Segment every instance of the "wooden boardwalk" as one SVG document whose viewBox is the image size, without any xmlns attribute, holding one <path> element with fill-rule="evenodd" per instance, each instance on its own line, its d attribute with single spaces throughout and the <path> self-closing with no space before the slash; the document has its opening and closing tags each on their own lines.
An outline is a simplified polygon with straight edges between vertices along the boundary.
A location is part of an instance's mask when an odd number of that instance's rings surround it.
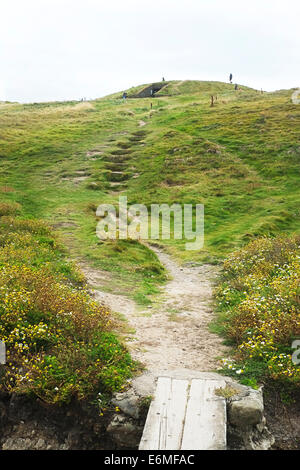
<svg viewBox="0 0 300 470">
<path fill-rule="evenodd" d="M 226 450 L 226 404 L 224 399 L 215 394 L 215 389 L 226 386 L 225 380 L 219 380 L 194 378 L 190 380 L 167 377 L 158 377 L 155 395 L 149 409 L 139 450 Z"/>
</svg>

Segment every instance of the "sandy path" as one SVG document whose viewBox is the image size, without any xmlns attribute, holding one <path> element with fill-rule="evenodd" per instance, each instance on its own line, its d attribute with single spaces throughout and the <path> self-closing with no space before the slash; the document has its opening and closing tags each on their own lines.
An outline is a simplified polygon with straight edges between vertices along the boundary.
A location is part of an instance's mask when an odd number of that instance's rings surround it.
<svg viewBox="0 0 300 470">
<path fill-rule="evenodd" d="M 97 288 L 94 292 L 95 297 L 98 301 L 103 302 L 113 310 L 122 314 L 128 319 L 129 327 L 136 332 L 127 336 L 127 343 L 133 358 L 142 362 L 149 371 L 155 371 L 163 369 L 171 370 L 181 368 L 195 369 L 201 371 L 208 371 L 216 369 L 218 365 L 217 357 L 223 356 L 226 352 L 226 348 L 219 337 L 209 331 L 208 326 L 214 315 L 211 305 L 213 281 L 216 275 L 216 268 L 210 265 L 206 265 L 194 267 L 180 267 L 170 256 L 156 248 L 152 248 L 170 274 L 171 280 L 162 288 L 162 292 L 154 303 L 153 307 L 142 310 L 131 300 L 126 297 L 101 291 L 101 286 L 108 275 L 92 269 L 85 265 L 81 266 L 91 287 Z"/>
<path fill-rule="evenodd" d="M 215 370 L 219 365 L 216 358 L 224 356 L 227 348 L 222 343 L 221 338 L 209 331 L 209 324 L 215 315 L 212 309 L 212 293 L 213 283 L 217 273 L 217 269 L 210 265 L 180 267 L 170 256 L 159 249 L 154 247 L 148 247 L 154 251 L 169 273 L 171 280 L 162 289 L 162 293 L 158 295 L 152 307 L 143 310 L 132 300 L 124 296 L 105 292 L 104 286 L 117 283 L 110 274 L 93 269 L 85 265 L 80 265 L 97 300 L 109 306 L 112 311 L 119 312 L 127 318 L 129 330 L 135 332 L 126 336 L 127 343 L 133 358 L 143 363 L 150 373 L 160 370 L 191 369 L 202 371 L 208 371 Z M 140 128 L 148 123 L 140 119 L 137 124 Z"/>
</svg>

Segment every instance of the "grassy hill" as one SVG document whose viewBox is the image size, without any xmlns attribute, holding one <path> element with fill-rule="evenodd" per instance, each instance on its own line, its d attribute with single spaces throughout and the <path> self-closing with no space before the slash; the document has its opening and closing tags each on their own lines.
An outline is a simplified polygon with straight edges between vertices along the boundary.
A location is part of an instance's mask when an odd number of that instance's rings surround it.
<svg viewBox="0 0 300 470">
<path fill-rule="evenodd" d="M 125 291 L 130 285 L 138 299 L 153 291 L 155 283 L 163 278 L 157 259 L 147 248 L 137 242 L 123 241 L 100 242 L 95 235 L 96 220 L 95 209 L 101 202 L 117 203 L 119 191 L 126 191 L 129 203 L 205 203 L 205 247 L 199 252 L 185 251 L 183 239 L 164 242 L 172 253 L 183 261 L 193 260 L 216 261 L 258 235 L 292 234 L 299 229 L 299 160 L 300 156 L 299 135 L 299 107 L 291 102 L 291 91 L 287 90 L 265 94 L 243 86 L 236 92 L 232 85 L 219 82 L 175 81 L 167 83 L 153 99 L 129 99 L 123 102 L 120 93 L 90 102 L 62 102 L 23 104 L 0 104 L 1 156 L 0 192 L 2 201 L 14 201 L 22 205 L 24 216 L 42 218 L 54 225 L 76 258 L 83 257 L 104 269 L 119 271 Z M 212 93 L 217 96 L 214 107 L 209 106 Z M 128 91 L 128 95 L 140 91 L 144 85 Z M 141 119 L 148 125 L 139 128 Z"/>
<path fill-rule="evenodd" d="M 217 82 L 176 81 L 167 83 L 154 98 L 121 100 L 122 92 L 90 102 L 36 103 L 30 104 L 0 103 L 0 311 L 1 317 L 0 334 L 9 348 L 11 362 L 4 380 L 7 390 L 36 394 L 50 403 L 89 396 L 100 389 L 110 393 L 121 388 L 136 366 L 115 334 L 114 320 L 106 309 L 95 304 L 84 289 L 84 281 L 70 260 L 82 261 L 114 273 L 115 283 L 106 286 L 107 290 L 132 296 L 140 304 L 147 304 L 167 276 L 153 250 L 135 240 L 100 241 L 96 235 L 96 207 L 103 203 L 118 204 L 119 194 L 127 194 L 129 204 L 176 203 L 205 204 L 205 245 L 201 251 L 185 251 L 185 240 L 160 241 L 180 262 L 197 261 L 216 263 L 228 257 L 218 295 L 221 318 L 217 327 L 237 346 L 239 370 L 245 369 L 245 376 L 252 384 L 264 374 L 272 378 L 299 383 L 299 372 L 291 368 L 291 338 L 299 333 L 299 238 L 295 237 L 300 227 L 299 211 L 300 107 L 291 102 L 291 89 L 266 94 L 240 85 L 236 92 L 233 85 Z M 146 85 L 128 90 L 128 96 L 137 95 Z M 271 241 L 261 236 L 280 236 Z M 215 95 L 215 105 L 211 107 L 211 95 Z M 226 371 L 235 369 L 229 361 Z"/>
</svg>

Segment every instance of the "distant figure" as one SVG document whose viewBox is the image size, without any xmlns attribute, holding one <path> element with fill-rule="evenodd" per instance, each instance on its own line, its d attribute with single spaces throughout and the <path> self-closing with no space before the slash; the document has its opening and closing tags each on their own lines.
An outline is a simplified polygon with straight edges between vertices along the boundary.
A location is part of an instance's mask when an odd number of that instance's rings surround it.
<svg viewBox="0 0 300 470">
<path fill-rule="evenodd" d="M 163 83 L 165 80 L 165 78 L 163 76 L 162 79 Z"/>
<path fill-rule="evenodd" d="M 151 110 L 152 109 L 152 105 L 153 106 L 151 101 L 150 106 Z"/>
<path fill-rule="evenodd" d="M 231 72 L 229 78 L 230 83 L 232 83 L 233 76 Z"/>
<path fill-rule="evenodd" d="M 237 90 L 238 90 L 238 85 L 236 83 L 234 89 Z"/>
<path fill-rule="evenodd" d="M 126 100 L 127 96 L 127 94 L 128 93 L 124 92 L 122 98 L 123 96 L 123 100 Z"/>
</svg>

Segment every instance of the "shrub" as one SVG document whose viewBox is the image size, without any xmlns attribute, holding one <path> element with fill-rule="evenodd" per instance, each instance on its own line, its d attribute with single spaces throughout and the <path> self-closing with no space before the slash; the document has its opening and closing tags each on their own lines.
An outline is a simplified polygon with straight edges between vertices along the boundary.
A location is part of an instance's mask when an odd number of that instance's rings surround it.
<svg viewBox="0 0 300 470">
<path fill-rule="evenodd" d="M 9 203 L 1 202 L 0 205 L 0 217 L 4 216 L 13 215 L 17 214 L 20 210 L 21 208 L 20 204 L 16 203 Z"/>
<path fill-rule="evenodd" d="M 69 401 L 73 398 L 92 398 L 99 392 L 110 393 L 121 389 L 127 378 L 131 376 L 134 366 L 129 354 L 114 332 L 114 323 L 111 313 L 106 307 L 95 302 L 84 287 L 80 273 L 72 264 L 65 262 L 63 254 L 59 250 L 50 229 L 42 222 L 32 220 L 19 220 L 12 217 L 4 217 L 0 226 L 0 339 L 6 343 L 7 363 L 2 374 L 0 387 L 10 392 L 21 393 L 38 396 L 47 403 L 56 403 Z"/>
<path fill-rule="evenodd" d="M 36 235 L 52 235 L 51 229 L 47 224 L 40 220 L 30 219 L 24 219 L 12 217 L 2 217 L 0 220 L 0 229 L 3 233 L 4 231 L 17 232 L 29 232 Z"/>
<path fill-rule="evenodd" d="M 288 238 L 278 237 L 273 239 L 269 238 L 261 238 L 253 241 L 244 248 L 233 254 L 225 261 L 222 282 L 218 289 L 219 308 L 223 313 L 221 322 L 227 337 L 237 345 L 236 364 L 227 361 L 227 369 L 238 371 L 242 370 L 245 375 L 251 370 L 252 377 L 254 369 L 266 379 L 268 378 L 300 385 L 300 368 L 292 362 L 292 351 L 291 347 L 293 339 L 300 336 L 300 237 Z"/>
</svg>

